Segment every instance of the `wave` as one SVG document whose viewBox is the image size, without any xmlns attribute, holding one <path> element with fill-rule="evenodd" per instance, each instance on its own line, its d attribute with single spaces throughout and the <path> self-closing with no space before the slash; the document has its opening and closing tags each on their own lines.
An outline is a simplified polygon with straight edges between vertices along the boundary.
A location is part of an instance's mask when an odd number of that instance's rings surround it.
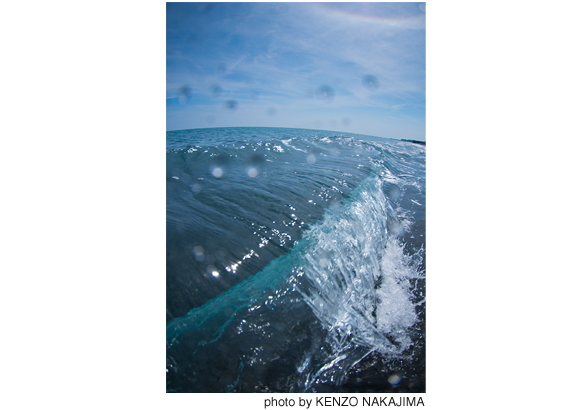
<svg viewBox="0 0 580 410">
<path fill-rule="evenodd" d="M 347 199 L 355 187 L 371 173 L 372 164 L 367 160 L 370 155 L 378 156 L 379 149 L 358 141 L 339 137 L 323 139 L 297 132 L 280 134 L 268 130 L 254 135 L 251 128 L 237 133 L 229 129 L 227 134 L 215 132 L 198 144 L 191 136 L 187 144 L 187 133 L 183 133 L 167 152 L 167 286 L 168 290 L 167 317 L 171 319 L 183 316 L 191 309 L 202 305 L 234 285 L 262 270 L 270 261 L 289 252 L 295 241 L 300 240 L 306 228 L 322 219 L 324 209 Z"/>
<path fill-rule="evenodd" d="M 343 203 L 334 202 L 327 207 L 321 220 L 305 230 L 301 239 L 285 254 L 274 259 L 262 270 L 167 325 L 167 390 L 192 392 L 235 391 L 337 391 L 345 383 L 351 370 L 373 351 L 385 360 L 412 356 L 421 336 L 417 330 L 420 309 L 424 301 L 424 248 L 406 246 L 401 237 L 413 223 L 411 215 L 397 211 L 397 204 L 389 198 L 394 186 L 393 175 L 384 166 L 379 171 L 363 180 Z"/>
</svg>

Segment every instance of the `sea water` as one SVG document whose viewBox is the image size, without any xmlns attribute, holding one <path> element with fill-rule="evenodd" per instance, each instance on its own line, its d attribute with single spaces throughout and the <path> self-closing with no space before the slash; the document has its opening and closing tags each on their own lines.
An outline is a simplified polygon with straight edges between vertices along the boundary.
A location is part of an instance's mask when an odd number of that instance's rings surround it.
<svg viewBox="0 0 580 410">
<path fill-rule="evenodd" d="M 425 144 L 337 132 L 282 128 L 215 128 L 167 132 L 167 261 L 166 282 L 167 300 L 166 351 L 167 392 L 304 392 L 381 391 L 425 392 Z"/>
</svg>

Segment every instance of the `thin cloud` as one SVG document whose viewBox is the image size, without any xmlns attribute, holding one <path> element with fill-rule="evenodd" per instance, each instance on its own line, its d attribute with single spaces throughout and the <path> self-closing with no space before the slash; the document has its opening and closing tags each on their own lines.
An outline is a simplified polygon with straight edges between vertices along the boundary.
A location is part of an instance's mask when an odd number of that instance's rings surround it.
<svg viewBox="0 0 580 410">
<path fill-rule="evenodd" d="M 184 2 L 179 10 L 190 10 L 189 14 L 179 20 L 168 7 L 167 98 L 179 98 L 179 90 L 186 84 L 197 98 L 188 99 L 187 106 L 202 112 L 217 112 L 225 100 L 236 100 L 236 114 L 243 113 L 257 122 L 253 125 L 271 124 L 293 115 L 297 123 L 300 116 L 321 115 L 329 119 L 334 109 L 334 123 L 349 124 L 349 131 L 356 132 L 357 118 L 363 118 L 359 108 L 373 108 L 369 113 L 383 110 L 396 113 L 398 107 L 417 108 L 417 116 L 424 121 L 425 85 L 425 14 L 417 7 L 418 13 L 408 6 L 417 6 L 413 3 L 380 8 L 382 3 L 376 3 L 373 10 L 361 8 L 355 4 L 323 6 L 311 3 L 242 3 L 234 4 L 216 3 L 212 9 L 203 13 Z M 375 87 L 365 87 L 362 80 L 366 74 L 377 79 Z M 172 105 L 168 103 L 168 128 L 176 129 L 172 122 L 177 116 L 177 112 L 169 115 Z M 381 124 L 380 115 L 365 115 L 365 120 Z M 319 87 L 327 87 L 326 99 L 316 98 Z M 274 115 L 268 115 L 269 108 L 280 107 Z M 208 126 L 194 121 L 190 127 Z M 222 121 L 216 113 L 215 127 Z M 285 12 L 279 12 L 282 4 Z"/>
</svg>

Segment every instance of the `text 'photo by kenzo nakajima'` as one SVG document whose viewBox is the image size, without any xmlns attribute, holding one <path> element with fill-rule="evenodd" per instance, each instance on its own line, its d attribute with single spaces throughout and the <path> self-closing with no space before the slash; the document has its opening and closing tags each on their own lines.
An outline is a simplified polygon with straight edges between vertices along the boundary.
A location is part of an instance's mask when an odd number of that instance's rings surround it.
<svg viewBox="0 0 580 410">
<path fill-rule="evenodd" d="M 425 155 L 425 3 L 167 3 L 166 38 L 166 392 L 332 392 L 425 393 Z"/>
</svg>

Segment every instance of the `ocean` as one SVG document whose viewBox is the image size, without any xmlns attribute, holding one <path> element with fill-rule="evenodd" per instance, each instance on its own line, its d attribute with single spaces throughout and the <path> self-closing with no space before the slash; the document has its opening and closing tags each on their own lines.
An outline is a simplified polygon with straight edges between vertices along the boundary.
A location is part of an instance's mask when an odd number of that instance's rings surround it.
<svg viewBox="0 0 580 410">
<path fill-rule="evenodd" d="M 425 170 L 426 144 L 331 131 L 301 129 L 237 127 L 167 131 L 166 142 L 166 392 L 425 392 Z"/>
</svg>

